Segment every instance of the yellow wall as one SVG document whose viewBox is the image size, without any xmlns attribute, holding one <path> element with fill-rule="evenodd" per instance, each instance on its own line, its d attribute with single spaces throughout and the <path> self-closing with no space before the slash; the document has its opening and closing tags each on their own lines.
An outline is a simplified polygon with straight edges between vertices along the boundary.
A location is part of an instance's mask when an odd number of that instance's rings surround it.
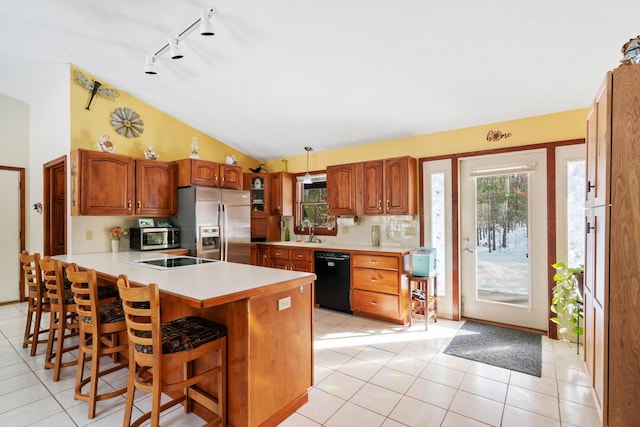
<svg viewBox="0 0 640 427">
<path fill-rule="evenodd" d="M 417 158 L 519 146 L 542 143 L 586 138 L 586 117 L 588 108 L 562 112 L 442 132 L 384 141 L 323 152 L 311 151 L 309 158 L 309 170 L 323 170 L 328 165 L 339 164 L 409 155 Z M 306 153 L 301 155 L 287 158 L 288 172 L 303 172 L 306 168 Z M 487 141 L 487 135 L 490 130 L 511 133 L 511 137 L 494 142 Z M 264 162 L 268 171 L 281 171 L 281 159 L 274 159 Z"/>
<path fill-rule="evenodd" d="M 71 66 L 70 77 L 72 81 L 70 93 L 71 148 L 98 149 L 96 144 L 102 135 L 107 134 L 115 146 L 115 153 L 144 158 L 143 151 L 152 143 L 161 160 L 168 161 L 189 157 L 192 136 L 198 136 L 199 154 L 202 159 L 224 163 L 226 155 L 233 155 L 246 172 L 257 164 L 262 163 L 271 172 L 283 170 L 282 158 L 258 161 L 193 128 L 122 91 L 114 102 L 96 95 L 89 110 L 85 108 L 90 96 L 88 90 L 73 82 L 75 66 Z M 417 158 L 557 141 L 585 138 L 587 108 L 585 108 L 508 121 L 378 142 L 322 152 L 312 151 L 309 156 L 309 170 L 322 170 L 330 165 L 410 155 Z M 111 113 L 118 107 L 128 107 L 138 113 L 144 122 L 144 132 L 137 138 L 127 138 L 118 134 L 111 125 Z M 285 158 L 288 171 L 293 173 L 306 171 L 306 154 L 301 146 L 301 155 Z M 490 130 L 513 134 L 508 138 L 493 142 L 487 140 L 487 135 Z M 92 75 L 80 69 L 83 74 L 92 79 Z M 108 82 L 103 82 L 106 86 L 110 86 Z"/>
<path fill-rule="evenodd" d="M 85 109 L 90 97 L 88 90 L 73 82 L 75 66 L 70 66 L 71 87 L 70 92 L 70 107 L 71 149 L 81 148 L 97 150 L 97 143 L 103 135 L 108 135 L 115 147 L 115 153 L 144 158 L 144 151 L 150 145 L 154 145 L 155 150 L 159 155 L 159 160 L 169 161 L 187 158 L 191 153 L 191 143 L 193 135 L 198 137 L 199 155 L 201 159 L 224 163 L 227 155 L 235 156 L 238 163 L 248 172 L 248 167 L 254 167 L 258 161 L 162 112 L 125 92 L 119 90 L 120 95 L 113 101 L 96 95 L 91 103 L 90 110 Z M 117 108 L 130 108 L 141 116 L 144 123 L 144 132 L 137 138 L 128 138 L 118 134 L 111 124 L 111 114 Z M 79 70 L 90 79 L 95 79 L 89 72 Z M 107 87 L 113 87 L 107 82 L 100 81 Z"/>
</svg>

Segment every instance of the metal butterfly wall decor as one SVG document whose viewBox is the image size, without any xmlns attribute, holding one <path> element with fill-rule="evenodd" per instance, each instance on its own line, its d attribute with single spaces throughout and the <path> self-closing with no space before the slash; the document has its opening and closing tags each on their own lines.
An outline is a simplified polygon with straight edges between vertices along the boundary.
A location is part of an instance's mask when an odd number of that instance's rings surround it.
<svg viewBox="0 0 640 427">
<path fill-rule="evenodd" d="M 113 88 L 106 87 L 98 81 L 90 79 L 86 76 L 79 70 L 75 70 L 74 73 L 75 78 L 73 81 L 86 89 L 90 91 L 91 95 L 87 105 L 85 108 L 89 110 L 92 102 L 96 94 L 110 100 L 115 100 L 115 98 L 119 96 L 119 92 Z"/>
</svg>

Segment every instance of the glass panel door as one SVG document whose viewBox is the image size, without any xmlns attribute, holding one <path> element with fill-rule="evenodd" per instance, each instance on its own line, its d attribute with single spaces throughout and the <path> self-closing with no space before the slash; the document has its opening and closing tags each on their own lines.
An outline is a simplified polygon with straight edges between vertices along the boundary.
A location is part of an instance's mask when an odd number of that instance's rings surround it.
<svg viewBox="0 0 640 427">
<path fill-rule="evenodd" d="M 470 158 L 460 160 L 460 245 L 461 312 L 463 317 L 516 325 L 543 330 L 547 330 L 547 250 L 546 157 L 544 149 L 532 151 Z"/>
</svg>

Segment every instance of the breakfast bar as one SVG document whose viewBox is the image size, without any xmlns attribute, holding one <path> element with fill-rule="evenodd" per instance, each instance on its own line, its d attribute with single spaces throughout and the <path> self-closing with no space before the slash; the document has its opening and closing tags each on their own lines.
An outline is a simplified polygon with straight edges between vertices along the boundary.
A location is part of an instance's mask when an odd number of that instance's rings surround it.
<svg viewBox="0 0 640 427">
<path fill-rule="evenodd" d="M 114 284 L 119 274 L 125 274 L 133 284 L 145 286 L 150 283 L 157 283 L 161 293 L 161 313 L 163 321 L 189 315 L 198 315 L 226 325 L 228 330 L 228 425 L 240 426 L 277 425 L 309 400 L 307 390 L 313 383 L 313 343 L 312 330 L 314 274 L 217 261 L 185 265 L 176 256 L 152 252 L 115 252 L 55 256 L 65 264 L 76 263 L 79 267 L 95 269 L 101 283 Z M 180 367 L 167 367 L 163 375 L 174 376 L 181 375 Z M 204 408 L 194 405 L 194 412 L 206 419 L 210 416 Z"/>
</svg>

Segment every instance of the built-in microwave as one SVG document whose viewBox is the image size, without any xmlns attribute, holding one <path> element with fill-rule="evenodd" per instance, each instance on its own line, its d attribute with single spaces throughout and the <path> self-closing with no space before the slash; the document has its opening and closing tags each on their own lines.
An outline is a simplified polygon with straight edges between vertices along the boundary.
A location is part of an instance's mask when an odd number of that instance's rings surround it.
<svg viewBox="0 0 640 427">
<path fill-rule="evenodd" d="M 150 250 L 163 249 L 180 248 L 180 228 L 174 227 L 152 227 L 140 228 L 136 227 L 130 229 L 130 248 L 136 250 Z"/>
</svg>

